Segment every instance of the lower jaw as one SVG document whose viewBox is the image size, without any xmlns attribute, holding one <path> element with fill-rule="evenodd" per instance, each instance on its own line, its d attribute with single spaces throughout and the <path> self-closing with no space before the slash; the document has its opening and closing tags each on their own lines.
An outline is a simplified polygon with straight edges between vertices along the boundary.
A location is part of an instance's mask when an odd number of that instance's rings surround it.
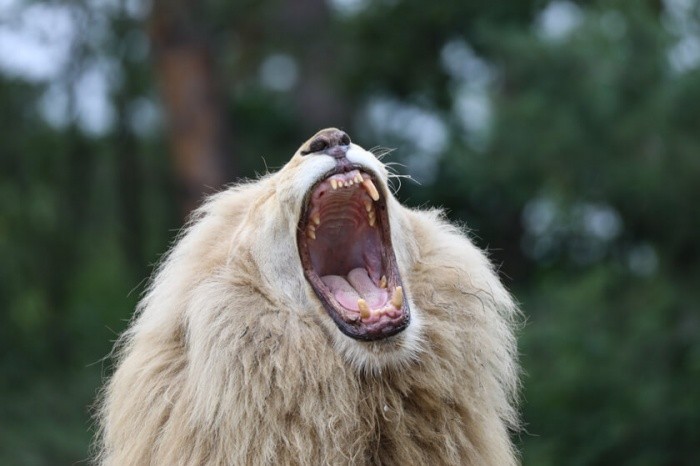
<svg viewBox="0 0 700 466">
<path fill-rule="evenodd" d="M 305 242 L 300 242 L 300 251 L 304 273 L 316 296 L 320 301 L 325 311 L 340 331 L 347 336 L 356 340 L 365 341 L 376 341 L 388 338 L 401 332 L 407 328 L 410 322 L 410 313 L 408 301 L 399 275 L 395 256 L 390 244 L 385 243 L 382 253 L 382 274 L 383 282 L 381 287 L 387 290 L 386 298 L 372 304 L 372 309 L 365 303 L 359 303 L 365 299 L 358 300 L 358 306 L 353 309 L 349 309 L 340 304 L 325 282 L 312 267 L 308 258 L 308 248 Z"/>
<path fill-rule="evenodd" d="M 360 341 L 375 341 L 385 339 L 395 335 L 406 329 L 410 322 L 410 314 L 407 301 L 404 296 L 400 309 L 373 315 L 368 318 L 363 319 L 361 315 L 341 308 L 329 295 L 320 288 L 322 281 L 313 271 L 306 271 L 307 280 L 311 283 L 315 294 L 321 302 L 326 312 L 341 332 L 347 336 Z M 403 293 L 403 287 L 399 284 L 397 288 Z"/>
<path fill-rule="evenodd" d="M 375 324 L 363 325 L 362 329 L 353 326 L 342 321 L 342 318 L 335 318 L 331 315 L 338 329 L 345 335 L 356 340 L 369 342 L 372 341 L 382 341 L 398 334 L 407 328 L 409 323 L 409 318 L 403 316 L 398 319 L 394 319 L 391 323 L 379 321 Z"/>
</svg>

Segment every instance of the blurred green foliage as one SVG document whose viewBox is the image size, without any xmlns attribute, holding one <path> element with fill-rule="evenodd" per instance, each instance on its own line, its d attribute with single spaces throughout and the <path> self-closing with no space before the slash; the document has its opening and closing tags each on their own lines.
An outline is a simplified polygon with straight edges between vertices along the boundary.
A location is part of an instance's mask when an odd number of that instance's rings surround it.
<svg viewBox="0 0 700 466">
<path fill-rule="evenodd" d="M 691 46 L 699 42 L 700 7 L 696 1 L 599 2 L 363 1 L 307 2 L 324 11 L 317 23 L 306 24 L 303 15 L 289 16 L 291 1 L 225 2 L 212 0 L 199 4 L 195 15 L 218 63 L 232 139 L 231 154 L 241 174 L 249 177 L 280 166 L 319 123 L 304 107 L 304 84 L 315 75 L 326 80 L 339 120 L 324 123 L 345 127 L 357 143 L 398 148 L 386 160 L 421 184 L 404 180 L 398 196 L 409 205 L 442 205 L 454 220 L 466 223 L 478 245 L 487 248 L 522 306 L 527 321 L 519 336 L 523 368 L 523 414 L 526 430 L 516 436 L 526 465 L 696 465 L 700 427 L 700 263 L 698 200 L 700 196 L 700 53 Z M 51 79 L 32 79 L 8 72 L 0 75 L 0 219 L 0 464 L 69 464 L 86 459 L 93 428 L 87 411 L 110 364 L 104 360 L 115 337 L 126 325 L 146 279 L 181 225 L 161 114 L 148 109 L 158 94 L 150 68 L 143 13 L 118 2 L 61 2 L 80 18 L 68 65 Z M 106 93 L 113 117 L 102 131 L 90 130 L 79 112 L 81 95 L 89 91 L 72 84 L 97 61 L 116 73 Z M 297 67 L 288 87 L 266 84 L 265 61 L 280 54 Z M 68 101 L 62 119 L 47 117 L 47 94 L 66 88 Z M 18 2 L 14 14 L 34 4 Z"/>
</svg>

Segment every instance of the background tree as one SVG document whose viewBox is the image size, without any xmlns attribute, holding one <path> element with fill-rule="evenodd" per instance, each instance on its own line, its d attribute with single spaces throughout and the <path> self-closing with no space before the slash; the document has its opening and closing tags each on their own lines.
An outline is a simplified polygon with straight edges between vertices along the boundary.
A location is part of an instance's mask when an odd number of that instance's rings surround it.
<svg viewBox="0 0 700 466">
<path fill-rule="evenodd" d="M 26 0 L 7 0 L 0 10 L 0 279 L 0 420 L 0 464 L 63 464 L 85 459 L 92 432 L 87 408 L 110 364 L 101 361 L 132 313 L 145 279 L 198 198 L 228 182 L 281 166 L 306 137 L 321 126 L 343 126 L 360 145 L 397 148 L 386 158 L 396 170 L 413 178 L 394 188 L 407 205 L 443 205 L 452 219 L 465 223 L 480 246 L 487 248 L 528 316 L 520 338 L 524 369 L 523 412 L 527 430 L 517 436 L 525 464 L 695 465 L 700 422 L 700 275 L 697 208 L 700 168 L 700 106 L 700 5 L 694 0 L 631 2 L 503 2 L 399 0 L 385 3 L 353 0 L 153 2 L 151 10 L 134 1 L 37 3 Z"/>
</svg>

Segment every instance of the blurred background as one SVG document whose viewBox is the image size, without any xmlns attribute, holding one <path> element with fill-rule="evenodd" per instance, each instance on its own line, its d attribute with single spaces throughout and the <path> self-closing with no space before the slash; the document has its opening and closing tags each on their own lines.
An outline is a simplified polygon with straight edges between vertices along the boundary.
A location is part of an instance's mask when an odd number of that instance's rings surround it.
<svg viewBox="0 0 700 466">
<path fill-rule="evenodd" d="M 515 437 L 526 465 L 700 465 L 700 95 L 700 6 L 697 0 L 581 1 L 514 0 L 510 2 L 393 0 L 70 0 L 58 1 L 0 0 L 0 465 L 51 465 L 85 463 L 94 429 L 89 411 L 102 377 L 109 373 L 108 353 L 116 336 L 124 329 L 152 269 L 200 198 L 233 181 L 279 168 L 305 139 L 324 126 L 342 127 L 363 147 L 396 148 L 386 159 L 412 179 L 395 186 L 402 201 L 411 206 L 437 205 L 470 229 L 476 243 L 489 250 L 505 282 L 521 303 L 527 321 L 519 336 L 524 376 L 522 411 L 526 430 Z"/>
</svg>

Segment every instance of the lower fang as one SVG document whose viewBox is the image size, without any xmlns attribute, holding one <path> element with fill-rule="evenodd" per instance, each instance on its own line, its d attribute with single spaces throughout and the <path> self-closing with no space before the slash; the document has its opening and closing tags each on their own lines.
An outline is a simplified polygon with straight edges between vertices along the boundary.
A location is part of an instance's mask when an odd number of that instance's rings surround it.
<svg viewBox="0 0 700 466">
<path fill-rule="evenodd" d="M 365 319 L 370 317 L 370 309 L 368 305 L 364 299 L 358 299 L 357 303 L 360 313 L 361 318 Z"/>
<path fill-rule="evenodd" d="M 403 291 L 401 286 L 397 286 L 392 296 L 391 300 L 391 304 L 397 309 L 401 309 L 403 305 Z"/>
<path fill-rule="evenodd" d="M 387 280 L 386 276 L 382 276 L 379 283 L 379 287 L 383 289 L 385 289 L 387 286 Z"/>
</svg>

